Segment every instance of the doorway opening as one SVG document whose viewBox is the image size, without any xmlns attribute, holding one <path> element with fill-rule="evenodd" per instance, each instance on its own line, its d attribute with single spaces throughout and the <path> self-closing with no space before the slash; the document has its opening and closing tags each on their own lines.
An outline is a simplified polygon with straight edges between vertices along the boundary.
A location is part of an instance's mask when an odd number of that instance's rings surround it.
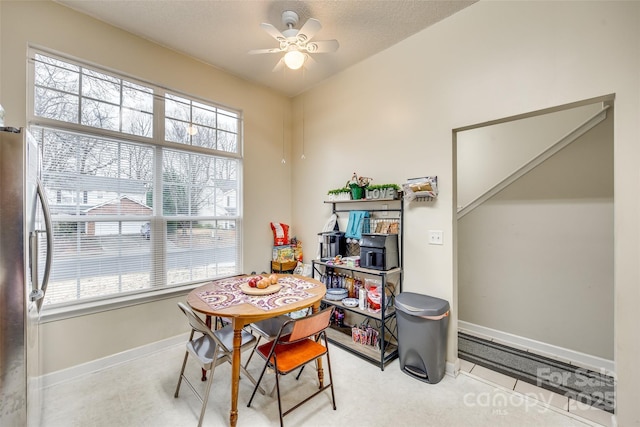
<svg viewBox="0 0 640 427">
<path fill-rule="evenodd" d="M 583 370 L 607 375 L 613 372 L 613 321 L 614 317 L 613 268 L 613 94 L 539 111 L 456 129 L 453 133 L 454 170 L 457 213 L 454 223 L 456 295 L 459 317 L 459 336 L 467 335 L 572 365 Z M 469 343 L 458 340 L 459 350 Z"/>
</svg>

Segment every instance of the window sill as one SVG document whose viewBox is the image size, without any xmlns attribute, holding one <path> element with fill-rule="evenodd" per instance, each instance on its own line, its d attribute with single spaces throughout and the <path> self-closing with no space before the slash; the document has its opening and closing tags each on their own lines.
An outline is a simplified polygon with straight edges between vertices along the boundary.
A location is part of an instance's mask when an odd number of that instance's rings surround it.
<svg viewBox="0 0 640 427">
<path fill-rule="evenodd" d="M 177 296 L 186 295 L 192 290 L 203 284 L 201 283 L 196 283 L 187 285 L 137 294 L 111 298 L 104 300 L 97 300 L 65 306 L 49 308 L 45 307 L 42 311 L 40 321 L 42 323 L 47 323 L 109 311 L 149 303 L 156 301 L 173 298 Z"/>
</svg>

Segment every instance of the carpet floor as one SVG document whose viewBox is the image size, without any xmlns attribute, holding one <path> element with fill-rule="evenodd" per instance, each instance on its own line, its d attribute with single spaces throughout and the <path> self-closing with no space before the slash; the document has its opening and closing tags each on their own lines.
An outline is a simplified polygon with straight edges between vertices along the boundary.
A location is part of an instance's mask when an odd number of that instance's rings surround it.
<svg viewBox="0 0 640 427">
<path fill-rule="evenodd" d="M 614 378 L 601 373 L 589 370 L 542 356 L 463 333 L 458 333 L 458 340 L 459 357 L 470 362 L 551 391 L 597 408 L 613 413 L 615 405 L 614 384 Z"/>
</svg>

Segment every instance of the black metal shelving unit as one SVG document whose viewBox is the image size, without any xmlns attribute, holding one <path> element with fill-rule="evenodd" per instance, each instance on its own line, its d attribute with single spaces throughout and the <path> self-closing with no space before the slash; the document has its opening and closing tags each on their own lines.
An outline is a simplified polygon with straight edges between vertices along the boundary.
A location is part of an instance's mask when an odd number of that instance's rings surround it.
<svg viewBox="0 0 640 427">
<path fill-rule="evenodd" d="M 356 318 L 362 318 L 365 323 L 378 331 L 378 346 L 372 346 L 353 342 L 351 326 L 340 327 L 334 324 L 329 330 L 327 335 L 330 342 L 363 359 L 379 366 L 382 371 L 389 362 L 398 357 L 396 313 L 394 304 L 395 296 L 402 292 L 403 261 L 403 199 L 385 200 L 366 200 L 328 201 L 324 202 L 332 205 L 332 212 L 338 215 L 343 212 L 347 213 L 354 209 L 370 212 L 371 232 L 374 232 L 376 222 L 394 222 L 398 224 L 398 235 L 399 267 L 388 270 L 380 270 L 348 266 L 344 264 L 335 265 L 328 260 L 312 260 L 314 278 L 321 280 L 330 272 L 338 271 L 342 274 L 353 277 L 367 277 L 379 279 L 383 290 L 381 294 L 381 306 L 379 311 L 373 312 L 366 309 L 362 310 L 358 307 L 345 306 L 341 301 L 323 299 L 323 305 L 332 305 L 345 311 L 354 314 Z M 353 209 L 348 208 L 353 205 Z"/>
</svg>

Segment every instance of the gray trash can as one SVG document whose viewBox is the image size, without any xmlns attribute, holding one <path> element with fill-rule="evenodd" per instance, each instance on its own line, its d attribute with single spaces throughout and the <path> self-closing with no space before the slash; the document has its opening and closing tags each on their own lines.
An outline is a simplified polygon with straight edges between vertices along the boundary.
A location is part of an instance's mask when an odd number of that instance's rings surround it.
<svg viewBox="0 0 640 427">
<path fill-rule="evenodd" d="M 401 292 L 395 300 L 398 334 L 398 346 L 400 367 L 403 372 L 419 380 L 433 384 L 438 383 L 445 374 L 446 358 L 447 330 L 449 318 L 449 303 L 445 300 L 425 295 L 409 292 Z"/>
</svg>

